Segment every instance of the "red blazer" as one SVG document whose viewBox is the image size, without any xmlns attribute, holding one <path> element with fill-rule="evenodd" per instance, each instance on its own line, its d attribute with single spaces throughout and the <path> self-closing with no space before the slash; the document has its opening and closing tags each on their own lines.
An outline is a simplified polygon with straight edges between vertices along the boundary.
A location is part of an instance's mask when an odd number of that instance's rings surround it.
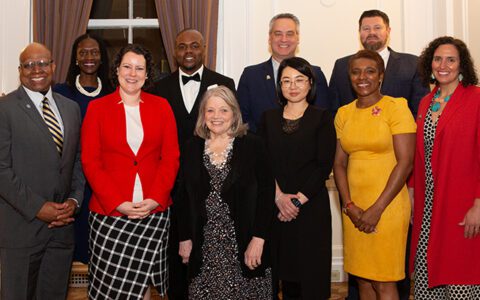
<svg viewBox="0 0 480 300">
<path fill-rule="evenodd" d="M 435 189 L 427 260 L 430 287 L 447 284 L 480 284 L 480 237 L 469 239 L 464 238 L 464 227 L 458 225 L 472 206 L 475 198 L 480 198 L 480 88 L 474 86 L 464 87 L 459 84 L 442 114 L 438 122 L 431 161 Z M 419 108 L 417 119 L 417 131 L 415 159 L 413 176 L 414 198 L 414 220 L 410 261 L 410 270 L 413 271 L 413 264 L 419 237 L 424 207 L 425 183 L 424 132 L 424 119 L 436 89 L 422 99 Z"/>
<path fill-rule="evenodd" d="M 170 196 L 170 192 L 174 184 L 179 165 L 179 154 L 176 125 L 173 113 L 168 103 L 165 99 L 143 92 L 141 94 L 140 112 L 144 133 L 144 139 L 136 156 L 128 145 L 126 137 L 126 120 L 124 107 L 118 89 L 113 93 L 93 101 L 89 105 L 86 116 L 83 123 L 81 136 L 82 162 L 85 175 L 92 188 L 93 192 L 90 202 L 90 210 L 103 215 L 116 216 L 123 215 L 115 210 L 121 203 L 132 200 L 135 177 L 138 172 L 142 185 L 144 199 L 151 198 L 160 204 L 154 212 L 166 210 L 172 202 Z"/>
</svg>

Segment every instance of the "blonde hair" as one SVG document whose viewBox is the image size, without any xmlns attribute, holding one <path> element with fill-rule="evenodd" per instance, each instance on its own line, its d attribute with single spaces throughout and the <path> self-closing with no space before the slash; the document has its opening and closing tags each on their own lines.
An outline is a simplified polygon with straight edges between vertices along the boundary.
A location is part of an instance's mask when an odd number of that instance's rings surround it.
<svg viewBox="0 0 480 300">
<path fill-rule="evenodd" d="M 241 111 L 239 105 L 235 96 L 232 91 L 228 88 L 224 86 L 216 86 L 218 87 L 211 88 L 206 91 L 203 96 L 199 108 L 198 116 L 194 132 L 194 134 L 204 139 L 208 139 L 210 136 L 210 131 L 207 126 L 205 120 L 205 113 L 207 101 L 212 97 L 218 97 L 225 101 L 228 106 L 229 106 L 233 113 L 233 119 L 229 134 L 231 137 L 235 137 L 242 136 L 246 134 L 248 129 L 248 124 L 244 124 L 242 120 Z"/>
</svg>

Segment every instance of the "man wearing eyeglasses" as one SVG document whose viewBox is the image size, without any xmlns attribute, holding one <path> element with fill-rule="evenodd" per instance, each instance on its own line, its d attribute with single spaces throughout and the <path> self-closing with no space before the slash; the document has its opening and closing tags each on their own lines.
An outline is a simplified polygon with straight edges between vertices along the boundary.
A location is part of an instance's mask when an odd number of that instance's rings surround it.
<svg viewBox="0 0 480 300">
<path fill-rule="evenodd" d="M 1 274 L 1 299 L 66 299 L 74 243 L 73 222 L 75 212 L 83 198 L 84 180 L 78 154 L 78 144 L 81 121 L 80 110 L 76 103 L 51 91 L 51 84 L 55 66 L 49 50 L 42 44 L 34 43 L 27 46 L 20 55 L 19 75 L 21 84 L 18 89 L 0 99 L 0 252 Z"/>
<path fill-rule="evenodd" d="M 276 94 L 277 71 L 281 62 L 285 59 L 295 56 L 300 37 L 299 30 L 300 23 L 298 19 L 295 15 L 288 13 L 282 13 L 274 16 L 271 20 L 269 26 L 269 38 L 268 40 L 272 55 L 270 59 L 262 63 L 246 67 L 241 76 L 238 87 L 238 98 L 242 113 L 243 121 L 249 124 L 250 131 L 256 132 L 263 112 L 270 109 L 279 107 L 278 98 Z M 313 66 L 317 81 L 315 105 L 326 109 L 330 108 L 328 102 L 328 90 L 326 78 L 319 67 Z"/>
</svg>

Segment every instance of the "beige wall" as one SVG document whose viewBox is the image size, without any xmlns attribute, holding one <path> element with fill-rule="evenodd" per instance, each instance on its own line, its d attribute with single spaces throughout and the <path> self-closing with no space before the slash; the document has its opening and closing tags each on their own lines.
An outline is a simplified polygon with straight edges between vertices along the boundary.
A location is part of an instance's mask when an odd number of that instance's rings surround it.
<svg viewBox="0 0 480 300">
<path fill-rule="evenodd" d="M 18 56 L 20 52 L 30 40 L 30 0 L 18 0 L 14 1 L 6 0 L 0 0 L 0 94 L 3 92 L 9 92 L 16 88 L 19 84 L 18 77 Z"/>
<path fill-rule="evenodd" d="M 265 60 L 270 56 L 267 42 L 268 34 L 268 22 L 273 15 L 282 12 L 291 12 L 298 16 L 301 22 L 301 41 L 298 55 L 321 67 L 329 80 L 335 59 L 356 52 L 360 46 L 357 33 L 358 27 L 358 18 L 362 11 L 375 8 L 383 10 L 389 15 L 392 28 L 390 46 L 397 51 L 419 54 L 425 45 L 435 37 L 442 35 L 453 35 L 464 40 L 469 46 L 478 68 L 480 66 L 480 1 L 476 0 L 336 0 L 261 0 L 221 0 L 222 19 L 220 27 L 218 50 L 218 71 L 234 78 L 237 83 L 243 69 L 246 65 L 255 64 Z M 18 53 L 31 40 L 30 23 L 30 0 L 0 0 L 0 91 L 8 92 L 18 87 Z M 332 207 L 334 235 L 333 242 L 333 258 L 334 270 L 342 270 L 342 243 L 340 213 L 337 193 L 331 189 L 330 194 Z M 334 277 L 342 279 L 342 273 L 334 273 Z"/>
</svg>

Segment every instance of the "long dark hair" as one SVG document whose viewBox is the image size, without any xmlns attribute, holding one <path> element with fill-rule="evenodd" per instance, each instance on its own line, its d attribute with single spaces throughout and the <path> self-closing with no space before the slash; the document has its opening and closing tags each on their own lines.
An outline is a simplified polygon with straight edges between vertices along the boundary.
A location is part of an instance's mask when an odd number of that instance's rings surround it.
<svg viewBox="0 0 480 300">
<path fill-rule="evenodd" d="M 296 70 L 302 74 L 308 77 L 311 87 L 306 97 L 307 103 L 312 104 L 316 97 L 316 79 L 315 74 L 312 67 L 308 61 L 300 57 L 292 57 L 283 60 L 280 65 L 278 70 L 277 83 L 277 87 L 276 89 L 280 105 L 285 106 L 288 101 L 283 95 L 281 85 L 281 78 L 283 70 L 287 67 L 290 67 Z"/>
<path fill-rule="evenodd" d="M 423 51 L 419 58 L 418 69 L 420 75 L 423 83 L 427 85 L 430 83 L 436 83 L 436 80 L 431 80 L 433 55 L 439 46 L 447 44 L 453 45 L 457 50 L 459 54 L 460 64 L 460 72 L 463 76 L 461 83 L 464 87 L 471 85 L 478 85 L 478 78 L 475 69 L 474 64 L 469 51 L 465 43 L 458 39 L 448 36 L 444 36 L 435 39 L 429 43 L 427 47 Z"/>
<path fill-rule="evenodd" d="M 80 36 L 74 41 L 71 52 L 71 56 L 70 63 L 66 79 L 67 84 L 74 88 L 75 84 L 76 76 L 80 73 L 80 69 L 76 62 L 76 58 L 77 50 L 79 43 L 86 39 L 90 39 L 94 40 L 98 43 L 100 51 L 101 57 L 101 62 L 99 67 L 97 71 L 97 75 L 102 82 L 103 89 L 107 91 L 111 91 L 112 89 L 110 84 L 109 73 L 109 62 L 108 55 L 104 41 L 100 38 L 91 34 L 87 33 Z"/>
</svg>

